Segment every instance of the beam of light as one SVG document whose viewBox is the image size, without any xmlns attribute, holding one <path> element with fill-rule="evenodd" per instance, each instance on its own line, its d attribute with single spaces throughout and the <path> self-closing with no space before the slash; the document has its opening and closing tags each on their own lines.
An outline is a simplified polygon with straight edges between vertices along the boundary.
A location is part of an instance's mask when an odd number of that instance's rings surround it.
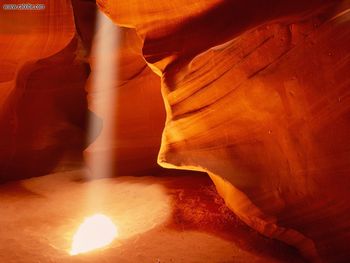
<svg viewBox="0 0 350 263">
<path fill-rule="evenodd" d="M 114 143 L 115 131 L 117 111 L 118 86 L 118 67 L 120 39 L 120 30 L 108 17 L 98 10 L 96 24 L 96 33 L 93 42 L 90 59 L 91 69 L 91 73 L 88 81 L 89 93 L 88 95 L 89 107 L 97 116 L 97 118 L 90 118 L 88 130 L 88 141 L 94 141 L 86 150 L 86 161 L 92 173 L 86 175 L 89 179 L 100 178 L 104 178 L 113 176 L 112 169 L 115 157 L 112 151 L 115 147 Z"/>
<path fill-rule="evenodd" d="M 86 151 L 92 151 L 87 155 L 86 162 L 91 171 L 87 171 L 85 175 L 87 179 L 91 179 L 112 177 L 112 167 L 114 160 L 112 143 L 115 132 L 117 92 L 117 77 L 119 38 L 120 32 L 117 26 L 100 11 L 98 9 L 97 14 L 95 33 L 90 58 L 91 73 L 88 80 L 88 98 L 90 110 L 96 114 L 97 118 L 90 117 L 88 131 L 88 141 L 93 142 Z M 111 219 L 102 214 L 96 214 L 85 219 L 74 235 L 70 252 L 70 255 L 75 255 L 93 250 L 107 245 L 113 241 L 117 234 L 117 230 Z M 108 198 L 103 187 L 89 189 L 84 197 L 84 202 L 81 207 L 81 211 L 88 210 L 93 214 L 100 210 L 107 198 Z"/>
<path fill-rule="evenodd" d="M 113 167 L 116 157 L 113 153 L 116 148 L 116 133 L 118 92 L 118 69 L 120 45 L 120 29 L 101 12 L 97 11 L 96 33 L 94 39 L 90 58 L 91 72 L 88 82 L 88 95 L 89 107 L 98 118 L 90 118 L 89 122 L 88 141 L 93 142 L 86 151 L 86 162 L 89 169 L 85 174 L 87 179 L 100 179 L 98 180 L 89 180 L 78 185 L 74 184 L 68 194 L 73 194 L 73 198 L 67 197 L 67 200 L 75 200 L 74 209 L 72 213 L 74 224 L 67 229 L 63 227 L 60 233 L 69 233 L 64 240 L 64 249 L 71 255 L 77 255 L 109 244 L 118 234 L 118 240 L 126 240 L 134 236 L 144 233 L 166 221 L 171 211 L 169 199 L 162 186 L 155 184 L 151 178 L 136 179 L 131 177 L 122 179 L 115 178 Z M 78 218 L 97 213 L 107 214 L 114 220 L 118 222 L 118 231 L 111 220 L 100 214 L 87 218 L 82 224 Z"/>
<path fill-rule="evenodd" d="M 78 229 L 73 238 L 72 247 L 70 253 L 71 255 L 75 255 L 88 252 L 100 248 L 105 247 L 113 241 L 117 235 L 117 229 L 111 219 L 106 216 L 102 214 L 96 214 L 85 219 Z"/>
</svg>

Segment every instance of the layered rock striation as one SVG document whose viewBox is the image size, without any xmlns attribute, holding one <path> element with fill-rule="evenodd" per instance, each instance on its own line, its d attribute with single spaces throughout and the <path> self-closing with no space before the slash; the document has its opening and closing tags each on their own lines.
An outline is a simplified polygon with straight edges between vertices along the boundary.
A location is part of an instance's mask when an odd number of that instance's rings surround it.
<svg viewBox="0 0 350 263">
<path fill-rule="evenodd" d="M 307 259 L 314 261 L 342 262 L 350 256 L 345 246 L 350 238 L 348 229 L 350 220 L 348 198 L 350 151 L 349 92 L 349 8 L 348 1 L 265 1 L 197 1 L 186 4 L 182 1 L 157 3 L 135 1 L 119 2 L 100 0 L 97 5 L 116 23 L 123 26 L 134 28 L 143 41 L 143 55 L 148 64 L 161 78 L 161 87 L 167 114 L 158 161 L 163 167 L 203 171 L 209 174 L 227 205 L 246 223 L 264 235 L 281 240 L 298 248 Z"/>
</svg>

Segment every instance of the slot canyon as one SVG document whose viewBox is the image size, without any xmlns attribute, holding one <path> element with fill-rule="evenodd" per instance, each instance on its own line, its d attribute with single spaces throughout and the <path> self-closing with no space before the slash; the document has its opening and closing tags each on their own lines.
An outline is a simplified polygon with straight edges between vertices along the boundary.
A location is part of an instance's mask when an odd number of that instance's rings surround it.
<svg viewBox="0 0 350 263">
<path fill-rule="evenodd" d="M 350 2 L 346 0 L 176 0 L 170 1 L 132 0 L 28 0 L 25 4 L 20 0 L 2 0 L 0 12 L 0 263 L 84 263 L 107 262 L 136 263 L 140 262 L 165 263 L 297 263 L 302 262 L 348 263 L 350 259 Z"/>
</svg>

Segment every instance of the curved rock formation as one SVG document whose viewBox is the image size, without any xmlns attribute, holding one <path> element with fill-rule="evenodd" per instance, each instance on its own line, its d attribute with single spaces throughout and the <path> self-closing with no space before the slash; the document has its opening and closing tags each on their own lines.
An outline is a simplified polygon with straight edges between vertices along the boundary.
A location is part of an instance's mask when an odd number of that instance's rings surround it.
<svg viewBox="0 0 350 263">
<path fill-rule="evenodd" d="M 48 0 L 46 9 L 39 12 L 32 11 L 0 12 L 0 181 L 11 179 L 41 175 L 52 171 L 66 154 L 71 154 L 71 159 L 78 160 L 85 145 L 87 105 L 84 88 L 88 91 L 89 108 L 97 117 L 91 116 L 90 139 L 96 139 L 84 153 L 94 176 L 106 176 L 94 170 L 96 163 L 102 167 L 112 167 L 112 175 L 133 174 L 157 171 L 156 158 L 163 167 L 207 172 L 228 206 L 247 224 L 266 236 L 281 240 L 298 248 L 305 257 L 311 261 L 348 262 L 350 255 L 347 247 L 350 240 L 349 174 L 350 170 L 350 109 L 349 77 L 350 29 L 349 1 L 335 0 L 284 1 L 234 0 L 159 1 L 139 0 L 120 1 L 97 0 L 98 7 L 116 23 L 97 24 L 95 33 L 95 1 L 71 0 Z M 117 45 L 110 44 L 108 49 L 94 47 L 103 38 L 118 37 Z"/>
<path fill-rule="evenodd" d="M 64 0 L 55 1 L 51 0 L 46 3 L 47 9 L 39 11 L 11 11 L 0 9 L 0 139 L 0 181 L 11 179 L 42 175 L 51 171 L 61 159 L 63 154 L 70 152 L 74 159 L 78 158 L 85 144 L 84 133 L 86 106 L 84 87 L 89 70 L 88 65 L 76 55 L 79 48 L 78 42 L 75 36 L 75 27 L 71 3 Z M 12 1 L 11 4 L 18 4 L 22 1 Z"/>
<path fill-rule="evenodd" d="M 116 23 L 123 26 L 134 27 L 143 41 L 143 54 L 149 65 L 162 79 L 162 91 L 166 106 L 167 116 L 158 162 L 165 167 L 196 170 L 208 172 L 228 206 L 250 226 L 267 236 L 279 239 L 297 247 L 305 257 L 313 261 L 324 259 L 331 262 L 341 262 L 350 257 L 346 247 L 350 239 L 348 229 L 350 220 L 348 199 L 350 151 L 349 130 L 349 79 L 347 73 L 349 66 L 349 5 L 347 1 L 229 1 L 198 1 L 188 4 L 177 0 L 175 9 L 172 1 L 156 3 L 135 0 L 130 2 L 99 0 L 98 5 Z"/>
</svg>

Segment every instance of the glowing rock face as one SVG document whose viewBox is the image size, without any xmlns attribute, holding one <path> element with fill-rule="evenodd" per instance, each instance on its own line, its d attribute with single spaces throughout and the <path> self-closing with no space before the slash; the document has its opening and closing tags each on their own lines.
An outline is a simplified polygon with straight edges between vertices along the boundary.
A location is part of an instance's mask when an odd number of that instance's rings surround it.
<svg viewBox="0 0 350 263">
<path fill-rule="evenodd" d="M 117 235 L 117 231 L 116 227 L 110 219 L 106 216 L 101 214 L 97 214 L 90 217 L 86 218 L 82 224 L 81 224 L 73 238 L 72 247 L 70 253 L 71 255 L 75 255 L 83 253 L 99 248 L 103 247 L 111 243 Z"/>
<path fill-rule="evenodd" d="M 343 98 L 349 98 L 349 68 L 349 31 L 350 14 L 344 0 L 335 1 L 272 1 L 267 5 L 260 5 L 258 0 L 238 1 L 197 1 L 192 5 L 186 5 L 184 0 L 154 2 L 137 0 L 123 1 L 97 0 L 98 5 L 116 24 L 134 27 L 142 40 L 142 55 L 150 66 L 161 78 L 161 87 L 166 109 L 166 119 L 157 162 L 163 167 L 203 171 L 208 172 L 225 202 L 245 223 L 266 236 L 283 241 L 298 248 L 302 254 L 312 262 L 319 262 L 322 256 L 326 262 L 342 262 L 350 257 L 349 250 L 345 245 L 350 238 L 347 225 L 350 220 L 344 220 L 344 215 L 349 214 L 349 188 L 350 108 Z M 333 8 L 324 8 L 327 3 L 333 4 Z M 272 2 L 276 3 L 274 10 L 270 8 Z"/>
</svg>

